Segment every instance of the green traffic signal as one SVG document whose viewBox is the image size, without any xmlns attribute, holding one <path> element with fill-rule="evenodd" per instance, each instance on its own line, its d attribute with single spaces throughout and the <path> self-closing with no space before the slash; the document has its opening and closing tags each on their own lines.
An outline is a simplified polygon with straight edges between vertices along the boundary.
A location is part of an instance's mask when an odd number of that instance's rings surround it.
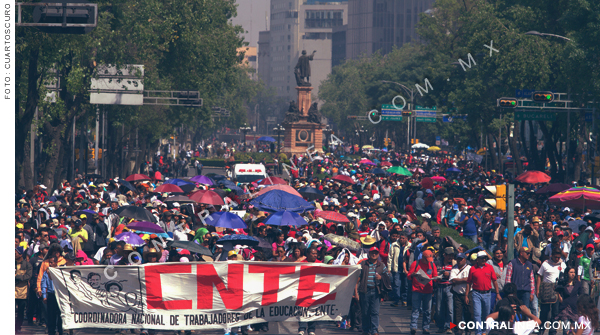
<svg viewBox="0 0 600 335">
<path fill-rule="evenodd" d="M 554 99 L 554 94 L 551 92 L 543 91 L 539 91 L 541 92 L 534 92 L 532 95 L 532 100 L 536 102 L 545 102 L 543 103 L 552 102 Z"/>
</svg>

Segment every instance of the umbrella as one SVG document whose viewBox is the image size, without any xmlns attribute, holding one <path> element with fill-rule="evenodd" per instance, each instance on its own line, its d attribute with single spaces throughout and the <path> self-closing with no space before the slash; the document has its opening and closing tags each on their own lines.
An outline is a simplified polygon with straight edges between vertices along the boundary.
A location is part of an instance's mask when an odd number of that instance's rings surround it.
<svg viewBox="0 0 600 335">
<path fill-rule="evenodd" d="M 132 232 L 124 232 L 120 234 L 115 236 L 114 239 L 118 241 L 123 241 L 133 246 L 140 246 L 145 244 L 141 237 L 140 237 L 136 234 Z"/>
<path fill-rule="evenodd" d="M 127 217 L 132 218 L 138 221 L 142 221 L 157 222 L 156 218 L 152 214 L 152 213 L 144 208 L 130 205 L 131 206 L 125 206 L 117 208 L 114 213 L 122 217 L 126 216 Z"/>
<path fill-rule="evenodd" d="M 537 190 L 535 193 L 539 194 L 550 193 L 558 193 L 566 190 L 572 187 L 570 185 L 562 183 L 554 183 L 545 186 Z"/>
<path fill-rule="evenodd" d="M 350 157 L 343 157 L 342 160 L 351 162 L 355 159 L 353 159 Z"/>
<path fill-rule="evenodd" d="M 319 211 L 314 215 L 317 217 L 322 218 L 327 221 L 330 221 L 338 223 L 346 223 L 351 221 L 344 215 L 334 211 Z"/>
<path fill-rule="evenodd" d="M 528 171 L 516 177 L 515 180 L 516 180 L 523 183 L 535 184 L 540 183 L 546 183 L 550 181 L 551 177 L 545 173 L 538 171 Z"/>
<path fill-rule="evenodd" d="M 219 197 L 224 198 L 227 194 L 227 193 L 224 189 L 220 188 L 216 188 L 211 190 L 212 191 L 219 195 Z M 225 202 L 224 200 L 223 202 Z"/>
<path fill-rule="evenodd" d="M 462 198 L 453 198 L 454 203 L 458 205 L 462 204 L 463 205 L 467 205 L 467 202 Z"/>
<path fill-rule="evenodd" d="M 433 187 L 433 182 L 432 178 L 428 177 L 421 179 L 421 186 L 425 189 L 432 189 Z"/>
<path fill-rule="evenodd" d="M 132 184 L 125 180 L 119 178 L 118 183 L 132 191 L 135 191 L 135 189 Z"/>
<path fill-rule="evenodd" d="M 77 211 L 75 214 L 75 216 L 79 217 L 83 214 L 87 215 L 86 216 L 86 223 L 88 223 L 93 220 L 93 216 L 99 213 L 97 213 L 93 211 L 88 209 L 84 209 L 84 210 Z"/>
<path fill-rule="evenodd" d="M 426 150 L 434 152 L 436 151 L 440 151 L 442 149 L 436 146 L 432 146 L 430 147 Z"/>
<path fill-rule="evenodd" d="M 165 233 L 165 232 L 161 227 L 154 223 L 145 221 L 141 221 L 137 222 L 134 222 L 127 225 L 127 229 L 134 230 L 146 232 L 158 234 L 161 233 Z"/>
<path fill-rule="evenodd" d="M 207 248 L 194 242 L 195 241 L 171 241 L 167 243 L 168 248 L 169 247 L 174 247 L 188 250 L 192 253 L 195 253 L 203 255 L 211 256 L 213 255 L 211 251 Z"/>
<path fill-rule="evenodd" d="M 261 185 L 273 185 L 277 184 L 282 185 L 288 185 L 288 182 L 281 178 L 277 177 L 268 177 L 270 178 L 263 179 L 256 184 Z"/>
<path fill-rule="evenodd" d="M 295 226 L 302 226 L 308 223 L 298 214 L 294 212 L 286 211 L 281 211 L 271 214 L 263 224 L 269 225 L 284 226 L 288 225 Z"/>
<path fill-rule="evenodd" d="M 223 245 L 223 251 L 219 260 L 223 261 L 227 260 L 227 255 L 229 251 L 233 250 L 235 245 L 245 245 L 251 247 L 255 247 L 259 245 L 259 241 L 255 238 L 251 236 L 238 234 L 233 234 L 231 235 L 227 235 L 217 241 L 217 243 Z"/>
<path fill-rule="evenodd" d="M 429 146 L 423 143 L 419 143 L 412 145 L 411 148 L 416 149 L 425 149 L 429 148 Z"/>
<path fill-rule="evenodd" d="M 452 172 L 457 173 L 461 172 L 461 170 L 455 167 L 450 167 L 452 168 L 449 168 L 445 171 L 448 172 Z"/>
<path fill-rule="evenodd" d="M 343 236 L 332 234 L 326 234 L 324 237 L 325 240 L 329 241 L 332 245 L 344 248 L 348 248 L 351 252 L 357 252 L 361 250 L 361 244 L 349 238 Z"/>
<path fill-rule="evenodd" d="M 371 160 L 367 159 L 361 159 L 359 162 L 359 164 L 368 164 L 370 165 L 374 163 Z"/>
<path fill-rule="evenodd" d="M 315 209 L 310 203 L 300 197 L 293 195 L 281 190 L 273 190 L 262 195 L 249 202 L 260 210 L 272 212 L 276 212 L 284 210 L 299 212 L 311 211 Z"/>
<path fill-rule="evenodd" d="M 352 178 L 351 177 L 344 175 L 339 174 L 332 179 L 334 180 L 342 182 L 346 182 L 352 184 L 356 183 L 352 180 Z"/>
<path fill-rule="evenodd" d="M 133 174 L 129 176 L 124 180 L 131 182 L 136 181 L 148 181 L 152 179 L 148 176 L 143 174 Z"/>
<path fill-rule="evenodd" d="M 446 178 L 442 176 L 435 176 L 430 178 L 432 179 L 432 180 L 436 182 L 442 182 L 446 181 Z"/>
<path fill-rule="evenodd" d="M 426 172 L 423 169 L 419 168 L 414 168 L 409 170 L 414 173 L 417 172 L 422 174 Z"/>
<path fill-rule="evenodd" d="M 276 140 L 273 138 L 268 136 L 264 136 L 259 138 L 255 141 L 275 142 Z"/>
<path fill-rule="evenodd" d="M 206 176 L 211 178 L 216 181 L 223 179 L 227 179 L 227 177 L 225 176 L 213 173 L 210 173 L 206 174 Z"/>
<path fill-rule="evenodd" d="M 280 190 L 296 196 L 302 197 L 301 193 L 300 193 L 290 186 L 288 185 L 273 185 L 264 188 L 258 192 L 257 192 L 255 196 L 259 196 L 271 191 L 276 190 Z"/>
<path fill-rule="evenodd" d="M 401 175 L 408 176 L 408 177 L 412 176 L 412 173 L 407 169 L 403 167 L 399 166 L 395 166 L 388 169 L 387 172 L 391 173 L 395 173 Z"/>
<path fill-rule="evenodd" d="M 594 188 L 584 187 L 575 187 L 562 192 L 557 194 L 553 196 L 548 199 L 550 202 L 564 206 L 574 207 L 584 209 L 600 209 L 600 191 Z"/>
<path fill-rule="evenodd" d="M 190 181 L 201 184 L 210 185 L 214 185 L 214 184 L 213 180 L 206 176 L 200 175 L 198 175 L 191 178 Z"/>
<path fill-rule="evenodd" d="M 182 195 L 175 195 L 177 196 L 172 196 L 165 199 L 164 202 L 169 202 L 188 203 L 194 203 L 195 201 L 186 196 Z"/>
<path fill-rule="evenodd" d="M 371 145 L 366 145 L 362 146 L 363 151 L 365 149 L 371 149 L 375 148 Z"/>
<path fill-rule="evenodd" d="M 186 181 L 181 179 L 177 179 L 173 178 L 175 179 L 170 179 L 165 181 L 164 184 L 172 184 L 180 187 L 186 185 L 193 185 L 193 183 L 189 181 Z"/>
<path fill-rule="evenodd" d="M 325 196 L 322 192 L 315 188 L 311 187 L 305 187 L 298 189 L 298 191 L 301 195 L 303 197 L 309 200 L 309 201 L 316 200 L 321 200 L 325 198 Z"/>
<path fill-rule="evenodd" d="M 384 161 L 383 163 L 382 161 L 380 165 L 383 167 L 387 166 L 389 167 L 393 166 L 391 165 L 393 164 L 387 161 Z"/>
<path fill-rule="evenodd" d="M 243 229 L 248 228 L 246 224 L 238 215 L 228 212 L 215 212 L 210 215 L 205 222 L 209 225 L 216 227 L 228 228 L 237 229 Z"/>
<path fill-rule="evenodd" d="M 376 168 L 372 170 L 371 173 L 379 176 L 385 176 L 389 174 L 384 170 L 379 168 L 378 168 Z"/>
<path fill-rule="evenodd" d="M 163 184 L 155 188 L 154 192 L 161 193 L 167 192 L 168 193 L 184 193 L 184 192 L 181 188 L 176 185 L 172 184 Z"/>
<path fill-rule="evenodd" d="M 222 185 L 228 188 L 235 187 L 236 187 L 236 184 L 233 182 L 229 180 L 225 179 L 221 179 L 216 182 L 217 185 Z"/>
<path fill-rule="evenodd" d="M 574 233 L 579 233 L 579 227 L 582 226 L 587 226 L 587 223 L 582 220 L 572 220 L 568 221 L 569 226 Z"/>
<path fill-rule="evenodd" d="M 224 203 L 223 199 L 220 195 L 213 191 L 209 190 L 200 190 L 193 193 L 189 196 L 190 199 L 199 203 L 215 205 L 224 205 Z"/>
</svg>

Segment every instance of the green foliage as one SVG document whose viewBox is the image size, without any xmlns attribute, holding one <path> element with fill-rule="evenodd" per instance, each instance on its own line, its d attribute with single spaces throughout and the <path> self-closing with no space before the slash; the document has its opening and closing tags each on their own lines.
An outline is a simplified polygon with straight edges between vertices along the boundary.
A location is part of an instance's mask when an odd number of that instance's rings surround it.
<svg viewBox="0 0 600 335">
<path fill-rule="evenodd" d="M 442 238 L 446 236 L 448 236 L 455 240 L 457 243 L 466 245 L 469 249 L 473 248 L 477 246 L 473 241 L 462 236 L 454 229 L 449 228 L 441 225 L 439 225 L 433 222 L 430 222 L 430 226 L 431 228 L 435 227 L 439 227 L 440 229 L 440 235 Z"/>
</svg>

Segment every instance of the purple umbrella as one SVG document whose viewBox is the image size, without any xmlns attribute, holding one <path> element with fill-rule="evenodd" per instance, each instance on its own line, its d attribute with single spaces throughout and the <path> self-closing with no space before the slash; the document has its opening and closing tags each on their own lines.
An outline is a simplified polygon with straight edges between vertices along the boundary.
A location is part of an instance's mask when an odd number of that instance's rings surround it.
<svg viewBox="0 0 600 335">
<path fill-rule="evenodd" d="M 115 240 L 120 241 L 124 241 L 128 244 L 132 245 L 133 246 L 140 246 L 145 244 L 141 237 L 140 238 L 137 234 L 130 232 L 124 232 L 120 234 L 116 236 L 115 235 Z"/>
<path fill-rule="evenodd" d="M 154 223 L 145 221 L 141 221 L 139 222 L 134 222 L 127 225 L 128 229 L 141 231 L 155 233 L 165 233 L 165 232 L 161 227 Z"/>
<path fill-rule="evenodd" d="M 197 176 L 190 178 L 190 181 L 201 184 L 210 185 L 214 185 L 212 180 L 208 177 L 201 175 L 197 175 Z"/>
</svg>

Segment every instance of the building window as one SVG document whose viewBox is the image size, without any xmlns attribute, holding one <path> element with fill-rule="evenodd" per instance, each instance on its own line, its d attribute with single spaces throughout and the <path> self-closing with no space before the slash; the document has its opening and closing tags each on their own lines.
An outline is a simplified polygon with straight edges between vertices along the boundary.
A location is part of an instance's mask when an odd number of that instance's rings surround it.
<svg viewBox="0 0 600 335">
<path fill-rule="evenodd" d="M 305 13 L 305 28 L 329 28 L 343 25 L 343 10 L 306 10 Z"/>
</svg>

